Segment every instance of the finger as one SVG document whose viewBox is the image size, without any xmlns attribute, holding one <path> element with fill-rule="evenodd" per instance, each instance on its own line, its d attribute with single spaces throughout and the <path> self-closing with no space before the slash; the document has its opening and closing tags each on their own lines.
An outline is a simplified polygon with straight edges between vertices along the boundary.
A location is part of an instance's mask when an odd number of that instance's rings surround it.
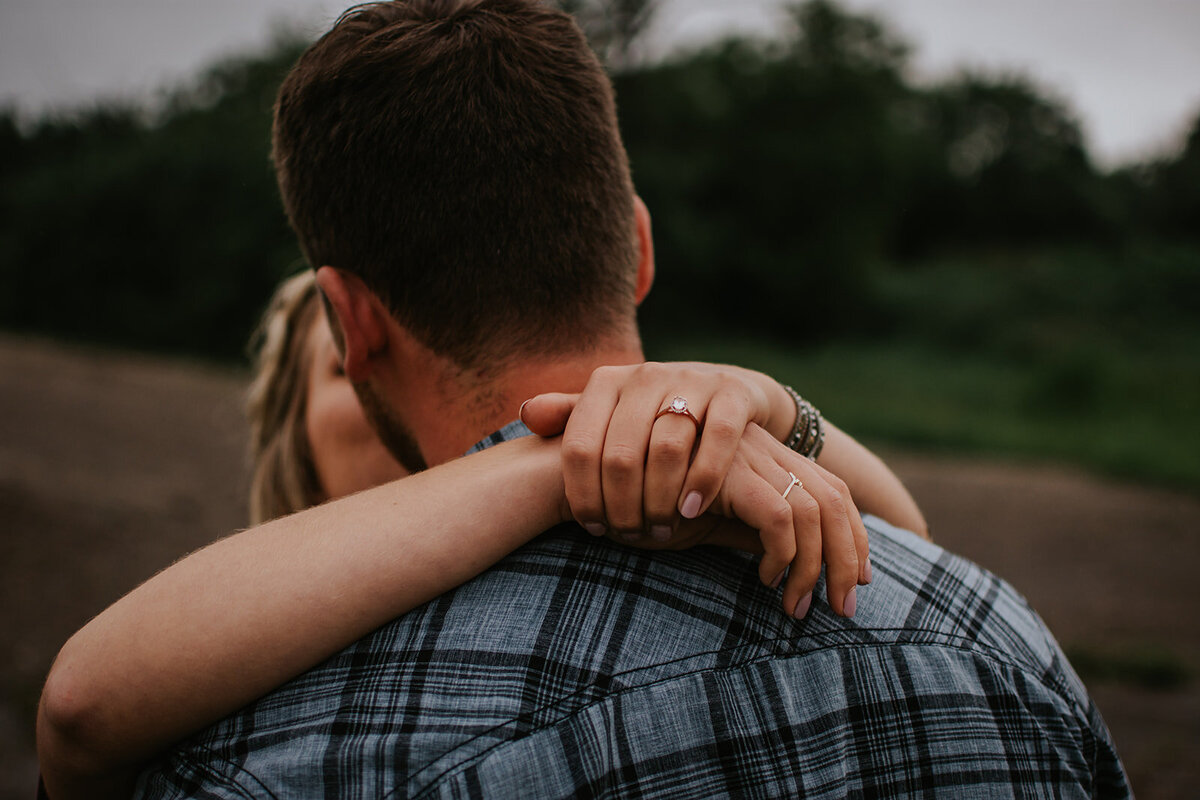
<svg viewBox="0 0 1200 800">
<path fill-rule="evenodd" d="M 563 433 L 579 398 L 579 394 L 545 393 L 526 400 L 520 408 L 518 416 L 534 434 L 544 437 L 552 437 Z"/>
<path fill-rule="evenodd" d="M 595 371 L 577 402 L 565 426 L 561 448 L 564 488 L 567 500 L 575 519 L 591 534 L 599 536 L 605 533 L 604 497 L 601 476 L 601 462 L 609 421 L 619 397 L 619 384 L 614 375 L 601 369 Z"/>
<path fill-rule="evenodd" d="M 764 584 L 774 587 L 778 585 L 785 571 L 795 558 L 797 538 L 794 527 L 792 506 L 783 498 L 779 489 L 763 478 L 762 474 L 743 457 L 737 457 L 734 461 L 718 495 L 721 514 L 735 518 L 758 531 L 764 554 L 759 565 L 759 575 Z M 777 467 L 771 474 L 779 473 Z"/>
<path fill-rule="evenodd" d="M 750 419 L 752 409 L 745 392 L 724 387 L 709 399 L 704 415 L 704 424 L 699 443 L 686 476 L 679 500 L 679 509 L 682 517 L 693 518 L 703 513 L 716 496 L 729 469 Z"/>
<path fill-rule="evenodd" d="M 649 532 L 654 541 L 663 542 L 670 540 L 672 528 L 697 436 L 697 428 L 691 419 L 682 415 L 669 413 L 658 417 L 652 424 L 646 460 L 643 494 L 643 507 Z"/>
<path fill-rule="evenodd" d="M 609 526 L 623 532 L 642 532 L 645 528 L 643 501 L 647 452 L 654 422 L 654 415 L 663 404 L 661 389 L 638 382 L 635 378 L 624 386 L 610 419 L 602 457 L 601 476 L 605 517 Z"/>
<path fill-rule="evenodd" d="M 851 522 L 859 555 L 860 573 L 858 581 L 859 585 L 869 585 L 873 579 L 871 566 L 869 537 L 860 513 L 852 501 L 850 505 L 851 517 Z"/>
<path fill-rule="evenodd" d="M 795 557 L 790 565 L 782 599 L 785 612 L 799 619 L 805 617 L 811 605 L 812 594 L 820 575 L 823 556 L 821 510 L 806 481 L 802 480 L 789 491 L 785 487 L 781 495 L 785 492 L 792 511 L 795 542 Z M 789 471 L 780 478 L 780 482 L 786 486 L 792 479 L 793 474 Z"/>
<path fill-rule="evenodd" d="M 853 616 L 856 606 L 856 589 L 860 573 L 860 568 L 854 535 L 847 508 L 849 499 L 847 495 L 833 486 L 820 472 L 810 467 L 805 489 L 818 503 L 820 511 L 821 550 L 825 565 L 827 597 L 831 608 L 837 613 L 844 616 Z"/>
<path fill-rule="evenodd" d="M 857 581 L 858 585 L 865 585 L 871 583 L 871 567 L 869 557 L 869 539 L 866 529 L 847 484 L 824 468 L 813 462 L 813 467 L 824 476 L 827 482 L 846 499 L 846 509 L 853 536 L 859 570 Z"/>
</svg>

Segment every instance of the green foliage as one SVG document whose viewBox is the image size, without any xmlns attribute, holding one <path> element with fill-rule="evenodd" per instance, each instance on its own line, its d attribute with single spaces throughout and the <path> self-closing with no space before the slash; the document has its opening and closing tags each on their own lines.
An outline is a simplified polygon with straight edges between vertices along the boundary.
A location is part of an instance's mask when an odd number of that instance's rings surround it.
<svg viewBox="0 0 1200 800">
<path fill-rule="evenodd" d="M 916 94 L 902 82 L 904 48 L 874 22 L 840 16 L 827 3 L 814 3 L 796 11 L 794 31 L 781 42 L 733 40 L 616 78 L 624 131 L 640 192 L 656 215 L 656 240 L 661 264 L 687 266 L 661 272 L 659 296 L 670 298 L 672 307 L 648 305 L 647 320 L 675 324 L 680 315 L 707 314 L 727 324 L 764 333 L 787 331 L 825 337 L 844 331 L 845 317 L 861 311 L 864 268 L 885 253 L 908 180 L 915 139 L 890 121 L 905 114 Z"/>
<path fill-rule="evenodd" d="M 1142 168 L 1141 182 L 1147 199 L 1141 217 L 1143 224 L 1159 235 L 1174 239 L 1188 239 L 1195 241 L 1200 235 L 1200 114 L 1197 114 L 1181 151 L 1175 158 L 1165 158 Z"/>
<path fill-rule="evenodd" d="M 269 58 L 226 61 L 170 97 L 157 118 L 139 109 L 106 106 L 67 118 L 46 120 L 14 141 L 12 124 L 1 134 L 9 139 L 0 194 L 0 269 L 7 290 L 0 298 L 0 319 L 6 327 L 38 330 L 105 342 L 226 357 L 240 353 L 251 325 L 274 284 L 297 264 L 298 253 L 281 210 L 268 157 L 271 106 L 278 82 L 298 52 L 296 43 L 281 43 Z"/>
<path fill-rule="evenodd" d="M 1065 106 L 1046 97 L 1024 78 L 994 78 L 966 75 L 924 93 L 920 105 L 920 122 L 927 151 L 925 165 L 905 194 L 910 200 L 893 256 L 904 257 L 927 254 L 940 248 L 1083 241 L 1115 243 L 1125 234 L 1122 199 L 1113 186 L 1094 170 L 1084 149 L 1080 132 Z"/>
<path fill-rule="evenodd" d="M 986 353 L 948 352 L 912 342 L 861 342 L 808 349 L 802 340 L 790 347 L 766 344 L 758 338 L 711 337 L 701 325 L 683 331 L 687 338 L 651 342 L 650 357 L 665 360 L 701 358 L 751 366 L 797 387 L 840 427 L 867 441 L 933 451 L 985 453 L 1023 460 L 1076 463 L 1112 476 L 1153 482 L 1196 493 L 1200 486 L 1200 358 L 1187 354 L 1159 357 L 1116 356 L 1102 351 L 1080 353 L 1088 401 L 1080 406 L 1058 396 L 1061 387 L 1075 382 L 1080 365 L 1025 364 Z"/>
<path fill-rule="evenodd" d="M 1059 360 L 1078 351 L 1158 353 L 1186 352 L 1191 345 L 1200 343 L 1200 246 L 1131 241 L 1118 247 L 1083 245 L 1013 250 L 974 250 L 907 265 L 903 271 L 882 267 L 873 272 L 870 290 L 887 337 L 916 341 L 932 346 L 964 352 L 989 352 L 1013 360 Z"/>
</svg>

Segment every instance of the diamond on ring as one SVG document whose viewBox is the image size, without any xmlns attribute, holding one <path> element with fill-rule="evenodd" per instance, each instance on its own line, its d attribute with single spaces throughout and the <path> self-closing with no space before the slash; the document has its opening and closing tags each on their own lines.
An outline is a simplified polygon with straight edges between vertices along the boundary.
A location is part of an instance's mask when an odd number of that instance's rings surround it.
<svg viewBox="0 0 1200 800">
<path fill-rule="evenodd" d="M 655 416 L 655 421 L 666 414 L 671 414 L 688 417 L 694 424 L 699 434 L 702 426 L 700 421 L 692 412 L 688 407 L 687 399 L 682 396 L 676 395 L 669 404 L 660 410 Z"/>
</svg>

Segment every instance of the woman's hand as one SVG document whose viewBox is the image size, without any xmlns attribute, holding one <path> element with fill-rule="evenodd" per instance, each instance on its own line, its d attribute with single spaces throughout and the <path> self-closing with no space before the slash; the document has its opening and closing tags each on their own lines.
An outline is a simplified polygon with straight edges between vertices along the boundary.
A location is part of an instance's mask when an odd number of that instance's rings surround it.
<svg viewBox="0 0 1200 800">
<path fill-rule="evenodd" d="M 772 419 L 772 402 L 762 385 L 778 386 L 760 373 L 714 364 L 648 364 L 597 369 L 581 395 L 548 394 L 529 400 L 522 409 L 522 418 L 536 434 L 551 436 L 562 432 L 563 481 L 572 516 L 595 536 L 607 533 L 626 543 L 655 548 L 681 548 L 704 542 L 732 545 L 764 554 L 759 573 L 765 584 L 777 586 L 790 565 L 784 600 L 786 611 L 804 616 L 825 554 L 831 607 L 849 617 L 854 611 L 853 586 L 869 578 L 866 533 L 844 482 L 782 445 L 764 427 L 789 430 L 793 419 Z M 677 397 L 684 397 L 691 415 L 661 412 Z M 745 524 L 741 529 L 700 516 L 707 511 Z M 793 473 L 802 484 L 789 490 Z"/>
<path fill-rule="evenodd" d="M 847 617 L 855 615 L 857 584 L 870 582 L 867 531 L 844 483 L 812 461 L 788 449 L 756 424 L 749 424 L 740 442 L 729 469 L 707 514 L 693 520 L 681 519 L 668 546 L 676 550 L 702 543 L 722 545 L 762 554 L 759 569 L 760 580 L 774 588 L 787 573 L 782 600 L 785 612 L 802 619 L 811 605 L 813 590 L 825 561 L 827 598 L 832 610 Z"/>
<path fill-rule="evenodd" d="M 693 519 L 705 510 L 717 493 L 746 425 L 753 421 L 766 427 L 772 408 L 762 388 L 736 374 L 734 368 L 695 363 L 662 364 L 650 363 L 596 369 L 581 395 L 544 394 L 522 406 L 522 418 L 534 432 L 547 437 L 563 433 L 563 472 L 567 494 L 575 519 L 594 535 L 602 535 L 608 527 L 627 539 L 648 534 L 660 542 L 667 542 L 676 512 Z M 684 397 L 698 424 L 677 413 L 655 418 L 677 396 Z M 697 436 L 702 425 L 706 435 Z"/>
</svg>

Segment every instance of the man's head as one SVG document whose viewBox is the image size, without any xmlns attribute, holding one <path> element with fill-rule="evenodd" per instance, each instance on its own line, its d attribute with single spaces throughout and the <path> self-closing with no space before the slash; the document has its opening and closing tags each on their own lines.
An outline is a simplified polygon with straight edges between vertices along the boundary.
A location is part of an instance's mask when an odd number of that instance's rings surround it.
<svg viewBox="0 0 1200 800">
<path fill-rule="evenodd" d="M 588 350 L 615 333 L 634 333 L 639 253 L 633 191 L 609 81 L 571 17 L 528 0 L 411 0 L 358 6 L 348 12 L 301 57 L 281 87 L 275 112 L 274 155 L 284 204 L 312 266 L 330 266 L 358 280 L 420 345 L 470 373 L 497 369 L 514 360 Z"/>
</svg>

